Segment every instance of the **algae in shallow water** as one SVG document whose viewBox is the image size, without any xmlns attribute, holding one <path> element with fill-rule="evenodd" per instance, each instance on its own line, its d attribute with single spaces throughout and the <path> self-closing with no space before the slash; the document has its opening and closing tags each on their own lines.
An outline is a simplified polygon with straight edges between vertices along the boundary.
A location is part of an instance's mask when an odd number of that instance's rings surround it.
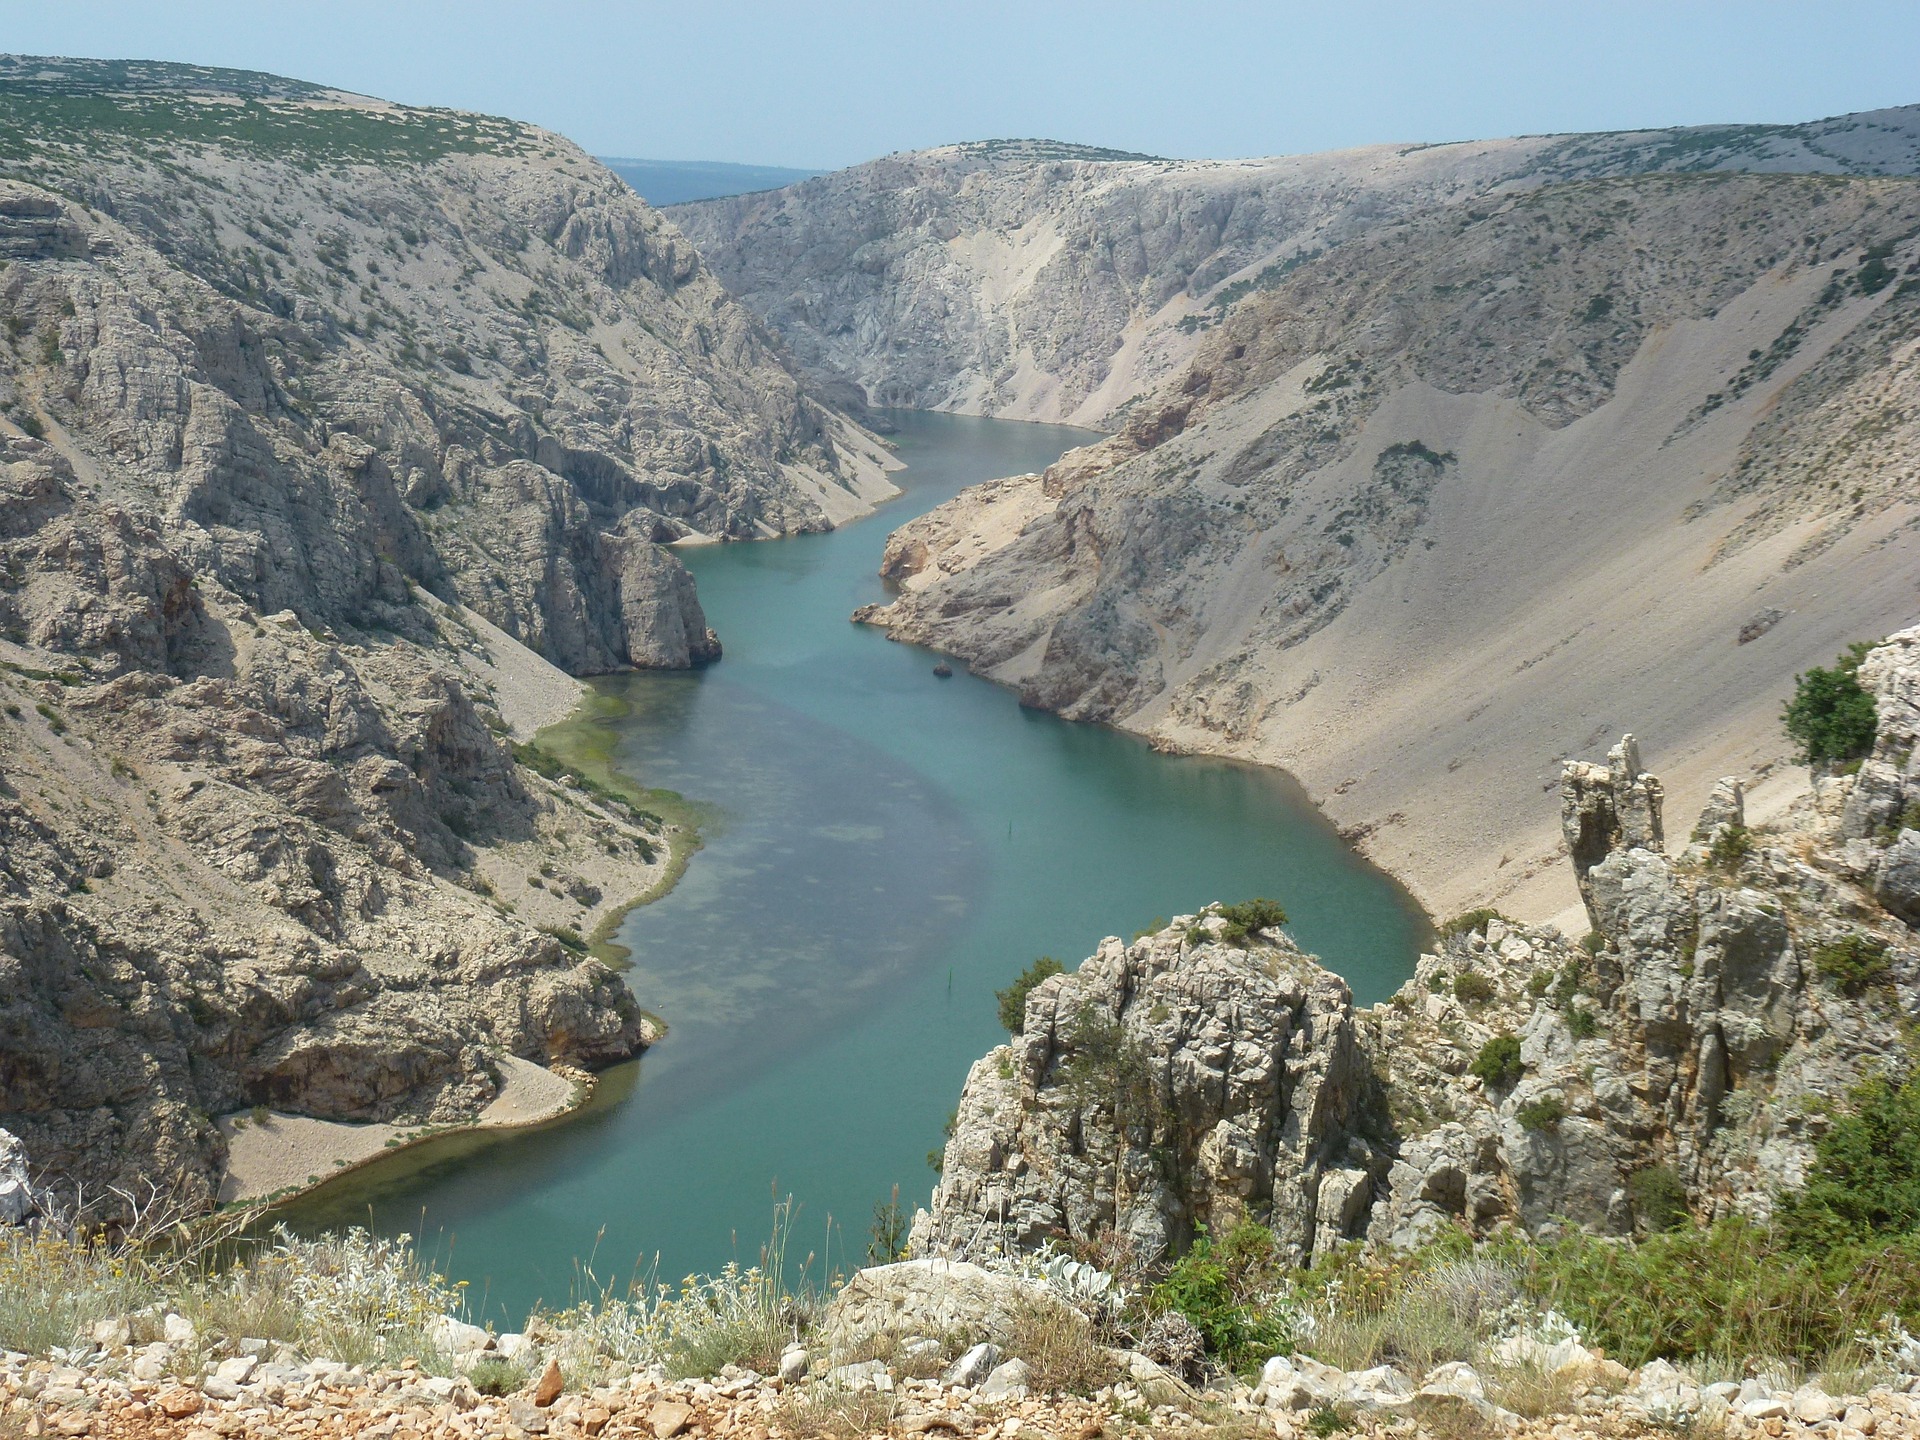
<svg viewBox="0 0 1920 1440">
<path fill-rule="evenodd" d="M 622 726 L 634 713 L 634 702 L 619 678 L 590 682 L 592 688 L 568 718 L 539 730 L 529 743 L 514 746 L 516 759 L 551 777 L 565 776 L 595 795 L 620 801 L 636 815 L 656 824 L 668 847 L 667 866 L 654 885 L 606 914 L 588 938 L 589 952 L 606 963 L 623 968 L 631 961 L 631 950 L 611 939 L 630 911 L 669 892 L 679 880 L 693 854 L 701 848 L 700 827 L 709 818 L 705 808 L 672 790 L 645 786 L 614 763 Z"/>
</svg>

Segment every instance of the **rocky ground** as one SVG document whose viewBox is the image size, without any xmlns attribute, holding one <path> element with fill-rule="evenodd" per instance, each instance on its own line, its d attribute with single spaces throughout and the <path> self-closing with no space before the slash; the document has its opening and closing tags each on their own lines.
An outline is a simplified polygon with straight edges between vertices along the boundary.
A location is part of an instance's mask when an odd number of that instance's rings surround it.
<svg viewBox="0 0 1920 1440">
<path fill-rule="evenodd" d="M 1482 1373 L 1457 1361 L 1412 1378 L 1389 1366 L 1349 1374 L 1301 1357 L 1270 1360 L 1254 1385 L 1226 1377 L 1196 1389 L 1140 1355 L 1111 1351 L 1109 1377 L 1078 1395 L 1045 1389 L 1032 1365 L 983 1340 L 951 1360 L 832 1363 L 795 1344 L 766 1375 L 730 1363 L 708 1376 L 669 1381 L 658 1368 L 626 1369 L 587 1380 L 569 1376 L 562 1335 L 493 1335 L 451 1320 L 441 1322 L 441 1375 L 411 1360 L 392 1366 L 345 1365 L 258 1340 L 207 1341 L 180 1315 L 137 1322 L 106 1321 L 95 1344 L 48 1359 L 0 1355 L 0 1432 L 18 1436 L 125 1437 L 349 1436 L 404 1437 L 642 1436 L 841 1437 L 924 1435 L 1071 1437 L 1185 1434 L 1235 1440 L 1344 1434 L 1426 1437 L 1502 1434 L 1521 1440 L 1670 1435 L 1904 1437 L 1920 1433 L 1920 1382 L 1896 1376 L 1857 1395 L 1837 1395 L 1771 1375 L 1705 1384 L 1661 1361 L 1632 1372 L 1572 1342 L 1509 1344 L 1526 1369 Z M 942 1320 L 965 1324 L 982 1291 L 982 1273 L 943 1277 Z M 854 1284 L 926 1297 L 924 1269 L 910 1263 L 861 1272 Z M 504 1363 L 516 1378 L 504 1388 L 489 1369 Z M 1507 1409 L 1500 1398 L 1528 1404 L 1530 1416 Z M 923 1270 L 900 1287 L 900 1271 Z M 989 1276 L 996 1293 L 1010 1282 Z"/>
<path fill-rule="evenodd" d="M 1634 727 L 1681 804 L 1695 810 L 1721 775 L 1755 783 L 1791 762 L 1775 721 L 1796 673 L 1914 620 L 1920 555 L 1906 382 L 1920 310 L 1915 180 L 1690 174 L 1584 181 L 1438 208 L 1351 239 L 1230 312 L 1181 371 L 1110 440 L 1069 455 L 1043 475 L 968 492 L 896 535 L 886 564 L 902 595 L 861 617 L 961 659 L 1042 709 L 1128 728 L 1169 749 L 1228 755 L 1286 767 L 1344 830 L 1438 915 L 1492 902 L 1529 921 L 1571 917 L 1577 905 L 1551 800 L 1561 764 Z"/>
</svg>

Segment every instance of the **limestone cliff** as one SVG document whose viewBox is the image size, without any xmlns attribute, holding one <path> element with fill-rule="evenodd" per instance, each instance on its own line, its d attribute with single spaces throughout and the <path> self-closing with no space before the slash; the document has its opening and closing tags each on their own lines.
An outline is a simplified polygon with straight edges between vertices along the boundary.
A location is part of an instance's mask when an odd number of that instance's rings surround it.
<svg viewBox="0 0 1920 1440">
<path fill-rule="evenodd" d="M 1677 800 L 1694 809 L 1720 775 L 1765 776 L 1790 760 L 1774 721 L 1794 673 L 1912 620 L 1920 549 L 1910 391 L 1920 324 L 1920 181 L 1692 173 L 1554 184 L 1424 212 L 1348 240 L 1229 313 L 1183 371 L 1105 442 L 1068 455 L 1045 474 L 968 492 L 896 535 L 886 565 L 904 594 L 866 617 L 1019 689 L 1023 702 L 1145 733 L 1158 744 L 1285 765 L 1348 832 L 1440 914 L 1493 900 L 1531 920 L 1557 916 L 1575 902 L 1550 801 L 1559 763 L 1634 722 L 1654 736 Z"/>
<path fill-rule="evenodd" d="M 1181 161 L 1040 141 L 977 142 L 891 156 L 775 191 L 675 206 L 671 212 L 729 288 L 778 331 L 810 372 L 872 402 L 1109 427 L 1184 365 L 1219 322 L 1314 257 L 1389 223 L 1478 198 L 1490 203 L 1539 184 L 1634 173 L 1747 171 L 1879 175 L 1920 171 L 1920 108 L 1905 107 L 1788 126 L 1724 126 L 1424 145 L 1380 145 L 1320 155 L 1227 161 Z"/>
<path fill-rule="evenodd" d="M 1665 853 L 1660 782 L 1643 772 L 1630 735 L 1602 765 L 1569 763 L 1562 784 L 1563 820 L 1593 930 L 1583 942 L 1483 915 L 1419 961 L 1415 976 L 1387 1003 L 1356 1011 L 1342 982 L 1273 931 L 1231 944 L 1219 915 L 1187 917 L 1128 946 L 1113 938 L 1079 969 L 1033 990 L 1021 1034 L 971 1069 L 933 1203 L 914 1228 L 921 1250 L 1030 1247 L 1049 1237 L 1086 1241 L 1111 1228 L 1144 1255 L 1183 1247 L 1202 1224 L 1219 1232 L 1244 1215 L 1269 1225 L 1302 1258 L 1354 1237 L 1408 1245 L 1448 1227 L 1583 1225 L 1608 1234 L 1663 1223 L 1661 1206 L 1682 1202 L 1698 1215 L 1765 1211 L 1776 1191 L 1801 1181 L 1829 1101 L 1863 1078 L 1911 1064 L 1899 1035 L 1920 1004 L 1920 936 L 1900 911 L 1901 846 L 1920 844 L 1920 770 L 1911 743 L 1920 629 L 1881 646 L 1868 673 L 1883 723 L 1872 774 L 1829 778 L 1776 825 L 1748 830 L 1739 783 L 1724 782 L 1685 845 Z M 1510 1036 L 1519 1043 L 1505 1064 L 1475 1064 L 1490 1041 Z"/>
<path fill-rule="evenodd" d="M 571 672 L 689 663 L 712 648 L 691 591 L 659 544 L 691 536 L 742 537 L 827 527 L 891 492 L 870 439 L 805 393 L 682 237 L 611 174 L 561 138 L 502 119 L 406 108 L 277 79 L 191 69 L 16 58 L 0 62 L 0 121 L 22 140 L 0 167 L 0 253 L 13 261 L 0 283 L 10 339 L 0 409 L 16 426 L 85 455 L 75 465 L 101 497 L 150 508 L 194 567 L 269 612 L 289 607 L 322 624 L 407 604 L 409 582 L 458 600 Z"/>
<path fill-rule="evenodd" d="M 873 441 L 803 389 L 677 231 L 561 138 L 504 120 L 391 105 L 278 78 L 188 67 L 14 58 L 0 65 L 0 736 L 0 1120 L 67 1195 L 172 1190 L 191 1208 L 217 1193 L 226 1146 L 212 1117 L 259 1105 L 325 1119 L 437 1122 L 470 1118 L 498 1092 L 507 1057 L 594 1067 L 635 1054 L 651 1032 L 634 998 L 578 937 L 662 876 L 667 840 L 659 818 L 517 762 L 507 742 L 564 713 L 580 688 L 565 675 L 632 665 L 687 666 L 716 652 L 689 576 L 664 542 L 826 527 L 889 491 Z"/>
</svg>

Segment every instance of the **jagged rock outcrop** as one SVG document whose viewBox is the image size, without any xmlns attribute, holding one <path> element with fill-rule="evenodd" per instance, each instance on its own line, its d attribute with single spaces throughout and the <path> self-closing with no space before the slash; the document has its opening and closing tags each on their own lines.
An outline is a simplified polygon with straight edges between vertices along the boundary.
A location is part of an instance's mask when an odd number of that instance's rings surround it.
<svg viewBox="0 0 1920 1440">
<path fill-rule="evenodd" d="M 1920 630 L 1909 630 L 1892 636 L 1868 655 L 1862 666 L 1861 683 L 1875 694 L 1878 724 L 1873 752 L 1862 761 L 1847 798 L 1840 827 L 1857 874 L 1870 882 L 1880 903 L 1911 925 L 1920 926 Z"/>
<path fill-rule="evenodd" d="M 1085 1238 L 1110 1230 L 1143 1255 L 1184 1248 L 1202 1224 L 1222 1231 L 1249 1213 L 1270 1222 L 1302 1253 L 1344 1231 L 1353 1205 L 1364 1201 L 1375 1153 L 1361 1136 L 1374 1087 L 1354 1041 L 1354 1014 L 1347 985 L 1274 935 L 1253 954 L 1178 927 L 1127 946 L 1111 938 L 1073 974 L 1049 978 L 1029 994 L 1023 1033 L 973 1066 L 963 1093 L 930 1225 L 916 1229 L 916 1245 L 968 1247 L 978 1231 L 1030 1249 L 1052 1235 Z"/>
<path fill-rule="evenodd" d="M 1025 704 L 1142 733 L 1159 746 L 1284 765 L 1338 824 L 1439 914 L 1494 901 L 1529 920 L 1555 917 L 1577 903 L 1550 805 L 1558 762 L 1634 724 L 1661 744 L 1657 767 L 1690 813 L 1722 774 L 1760 775 L 1792 761 L 1774 718 L 1797 673 L 1910 621 L 1920 548 L 1909 401 L 1919 325 L 1920 181 L 1775 175 L 1659 175 L 1548 185 L 1430 210 L 1351 238 L 1230 311 L 1185 367 L 1105 441 L 1068 455 L 1042 475 L 970 491 L 903 528 L 888 552 L 899 598 L 862 616 L 1017 690 Z"/>
<path fill-rule="evenodd" d="M 40 1198 L 31 1182 L 26 1151 L 17 1138 L 4 1130 L 0 1130 L 0 1226 L 20 1226 L 31 1220 L 40 1209 Z"/>
<path fill-rule="evenodd" d="M 1747 830 L 1736 785 L 1724 786 L 1679 854 L 1664 852 L 1661 789 L 1628 735 L 1601 766 L 1571 761 L 1562 779 L 1563 817 L 1594 930 L 1582 941 L 1482 914 L 1419 960 L 1414 977 L 1386 1003 L 1356 1012 L 1343 984 L 1277 934 L 1224 945 L 1220 918 L 1188 917 L 1129 946 L 1111 939 L 1079 969 L 1033 990 L 1023 1033 L 971 1069 L 931 1209 L 916 1219 L 915 1244 L 930 1254 L 1116 1236 L 1143 1254 L 1179 1250 L 1201 1224 L 1218 1229 L 1245 1214 L 1265 1224 L 1303 1260 L 1348 1237 L 1406 1246 L 1453 1227 L 1580 1225 L 1610 1234 L 1663 1224 L 1673 1204 L 1703 1216 L 1766 1212 L 1776 1191 L 1802 1181 L 1829 1102 L 1872 1074 L 1902 1075 L 1910 1064 L 1899 1031 L 1920 1008 L 1920 935 L 1875 896 L 1896 838 L 1847 838 L 1896 772 L 1826 778 L 1775 827 Z M 1907 631 L 1878 648 L 1861 674 L 1878 696 L 1887 755 L 1901 755 L 1920 663 L 1920 631 Z"/>
<path fill-rule="evenodd" d="M 772 191 L 679 205 L 670 210 L 732 292 L 770 324 L 814 375 L 870 402 L 1110 427 L 1192 359 L 1201 342 L 1240 304 L 1279 285 L 1298 266 L 1352 239 L 1426 211 L 1568 180 L 1668 171 L 1913 174 L 1920 164 L 1920 110 L 1910 106 L 1788 126 L 1722 126 L 1424 145 L 1380 145 L 1320 155 L 1221 161 L 1172 160 L 1044 141 L 984 141 L 895 155 Z"/>
<path fill-rule="evenodd" d="M 671 540 L 824 528 L 888 492 L 873 440 L 805 391 L 676 231 L 571 144 L 509 121 L 396 106 L 271 77 L 172 66 L 0 58 L 0 114 L 19 141 L 0 166 L 0 868 L 0 1118 L 67 1199 L 164 1192 L 191 1210 L 218 1193 L 228 1146 L 214 1118 L 258 1106 L 329 1121 L 468 1121 L 501 1092 L 510 1059 L 589 1068 L 633 1056 L 653 1033 L 632 994 L 580 938 L 663 875 L 668 839 L 659 818 L 517 762 L 508 742 L 561 715 L 580 688 L 559 671 L 699 664 L 719 651 Z"/>
</svg>

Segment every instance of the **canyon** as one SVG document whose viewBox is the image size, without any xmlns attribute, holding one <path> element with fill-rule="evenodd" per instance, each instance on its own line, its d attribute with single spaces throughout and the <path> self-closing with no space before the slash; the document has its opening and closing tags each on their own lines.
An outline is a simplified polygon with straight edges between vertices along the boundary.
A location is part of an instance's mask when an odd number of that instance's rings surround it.
<svg viewBox="0 0 1920 1440">
<path fill-rule="evenodd" d="M 401 106 L 276 77 L 169 64 L 0 59 L 0 311 L 0 832 L 0 1119 L 64 1193 L 116 1214 L 165 1202 L 200 1209 L 220 1191 L 234 1112 L 433 1127 L 473 1119 L 526 1063 L 590 1069 L 638 1053 L 658 1029 L 582 937 L 663 878 L 680 835 L 668 820 L 528 746 L 582 697 L 577 674 L 708 661 L 719 649 L 670 541 L 825 529 L 892 494 L 880 445 L 790 374 L 754 319 L 726 296 L 686 241 L 603 168 L 561 138 L 508 120 Z"/>
</svg>

